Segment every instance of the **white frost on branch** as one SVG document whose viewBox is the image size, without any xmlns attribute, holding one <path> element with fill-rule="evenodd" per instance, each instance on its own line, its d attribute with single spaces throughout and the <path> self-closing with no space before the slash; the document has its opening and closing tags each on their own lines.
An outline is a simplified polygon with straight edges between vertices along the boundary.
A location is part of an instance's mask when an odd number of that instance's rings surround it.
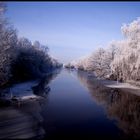
<svg viewBox="0 0 140 140">
<path fill-rule="evenodd" d="M 135 20 L 131 23 L 126 25 L 126 24 L 122 26 L 121 30 L 125 38 L 122 40 L 115 43 L 117 44 L 114 44 L 118 47 L 118 51 L 119 50 L 112 63 L 111 64 L 111 68 L 113 72 L 114 75 L 118 76 L 118 79 L 127 80 L 140 80 L 140 55 L 139 57 L 140 51 L 140 18 L 137 18 L 139 19 Z"/>
<path fill-rule="evenodd" d="M 97 76 L 102 77 L 106 77 L 108 76 L 113 78 L 113 79 L 126 81 L 127 80 L 140 80 L 140 18 L 138 18 L 138 19 L 129 24 L 124 24 L 121 28 L 121 30 L 125 38 L 119 41 L 112 41 L 107 48 L 107 49 L 100 48 L 98 49 L 90 55 L 85 58 L 82 58 L 77 61 L 76 62 L 75 67 L 87 71 L 91 71 L 97 74 Z"/>
</svg>

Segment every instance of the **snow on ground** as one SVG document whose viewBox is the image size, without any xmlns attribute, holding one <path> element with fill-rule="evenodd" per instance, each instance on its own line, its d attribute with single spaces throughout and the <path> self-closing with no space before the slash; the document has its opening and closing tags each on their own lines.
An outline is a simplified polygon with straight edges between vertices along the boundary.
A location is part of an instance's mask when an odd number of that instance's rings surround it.
<svg viewBox="0 0 140 140">
<path fill-rule="evenodd" d="M 30 82 L 25 82 L 13 85 L 10 89 L 10 93 L 13 94 L 10 96 L 15 96 L 21 99 L 23 99 L 36 98 L 37 96 L 33 94 L 32 87 L 33 86 L 34 86 L 38 84 L 38 81 L 28 81 Z"/>
<path fill-rule="evenodd" d="M 128 83 L 121 83 L 116 81 L 106 80 L 102 80 L 102 82 L 101 83 L 105 86 L 111 88 L 117 88 L 122 89 L 122 90 L 127 92 L 130 93 L 140 96 L 140 87 L 132 85 Z"/>
<path fill-rule="evenodd" d="M 122 83 L 115 81 L 107 80 L 103 80 L 102 82 L 106 87 L 115 88 L 125 88 L 136 89 L 140 89 L 140 87 L 135 86 L 128 83 Z"/>
</svg>

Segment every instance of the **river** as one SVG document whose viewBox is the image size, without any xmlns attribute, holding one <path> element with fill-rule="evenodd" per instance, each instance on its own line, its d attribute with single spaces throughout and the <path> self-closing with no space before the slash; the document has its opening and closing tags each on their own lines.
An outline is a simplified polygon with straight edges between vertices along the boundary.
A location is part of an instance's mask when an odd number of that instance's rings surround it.
<svg viewBox="0 0 140 140">
<path fill-rule="evenodd" d="M 105 87 L 95 78 L 93 76 L 89 76 L 86 72 L 63 69 L 62 70 L 54 74 L 49 75 L 40 85 L 34 85 L 34 88 L 29 89 L 25 89 L 27 93 L 33 91 L 33 93 L 41 97 L 36 99 L 32 98 L 30 100 L 21 102 L 20 105 L 14 104 L 6 106 L 0 108 L 0 138 L 45 138 L 49 140 L 56 138 L 59 139 L 78 139 L 82 138 L 87 139 L 128 139 L 140 139 L 140 97 L 123 91 L 119 89 L 113 89 Z M 22 84 L 20 86 L 24 87 Z"/>
</svg>

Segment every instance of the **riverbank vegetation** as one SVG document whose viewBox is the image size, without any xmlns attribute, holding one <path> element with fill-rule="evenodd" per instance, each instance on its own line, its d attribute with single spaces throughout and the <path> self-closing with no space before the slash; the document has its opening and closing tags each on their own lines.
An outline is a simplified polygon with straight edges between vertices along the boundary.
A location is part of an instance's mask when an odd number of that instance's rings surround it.
<svg viewBox="0 0 140 140">
<path fill-rule="evenodd" d="M 140 30 L 140 18 L 138 18 L 138 19 L 129 24 L 124 24 L 121 28 L 122 33 L 124 37 L 123 38 L 122 40 L 118 41 L 112 41 L 106 49 L 105 48 L 100 48 L 98 49 L 90 55 L 88 56 L 72 62 L 68 65 L 69 67 L 73 66 L 77 69 L 78 69 L 94 73 L 97 77 L 104 78 L 121 81 L 128 81 L 132 83 L 139 82 L 140 78 Z"/>
<path fill-rule="evenodd" d="M 51 72 L 54 68 L 61 67 L 62 65 L 56 59 L 52 58 L 49 54 L 49 48 L 46 46 L 42 45 L 37 41 L 36 40 L 33 44 L 29 39 L 23 37 L 21 38 L 18 37 L 17 31 L 8 21 L 5 17 L 6 7 L 5 3 L 1 2 L 0 3 L 0 86 L 6 85 L 10 81 L 18 80 L 17 81 L 41 78 L 47 73 Z"/>
</svg>

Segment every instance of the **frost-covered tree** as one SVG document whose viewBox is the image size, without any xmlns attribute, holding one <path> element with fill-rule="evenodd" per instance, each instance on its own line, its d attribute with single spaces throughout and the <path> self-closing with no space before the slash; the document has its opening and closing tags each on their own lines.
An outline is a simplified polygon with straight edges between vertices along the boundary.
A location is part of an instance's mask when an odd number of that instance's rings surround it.
<svg viewBox="0 0 140 140">
<path fill-rule="evenodd" d="M 95 74 L 100 77 L 104 77 L 108 75 L 110 72 L 110 65 L 112 57 L 111 51 L 108 51 L 102 48 L 100 48 L 91 55 L 89 61 L 90 59 L 89 66 L 89 70 L 95 71 L 94 72 Z"/>
<path fill-rule="evenodd" d="M 48 48 L 46 45 L 42 45 L 38 42 L 32 43 L 29 39 L 22 37 L 23 38 L 18 38 L 16 29 L 10 24 L 8 22 L 4 15 L 5 11 L 6 11 L 6 7 L 5 3 L 1 2 L 0 3 L 0 86 L 4 85 L 11 80 L 27 80 L 35 78 L 42 78 L 46 73 L 51 71 L 52 69 L 57 67 L 60 66 L 57 60 L 52 59 L 48 53 Z"/>
<path fill-rule="evenodd" d="M 39 41 L 35 41 L 33 44 L 33 46 L 35 49 L 42 50 L 47 53 L 48 53 L 49 50 L 48 46 L 40 44 L 40 42 Z"/>
<path fill-rule="evenodd" d="M 121 28 L 121 30 L 125 38 L 119 41 L 115 41 L 111 42 L 107 48 L 107 49 L 100 48 L 87 57 L 79 60 L 76 65 L 79 69 L 84 69 L 82 70 L 90 71 L 94 72 L 97 76 L 102 77 L 109 77 L 112 79 L 122 81 L 133 80 L 135 81 L 140 80 L 140 33 L 140 18 L 138 18 L 138 19 L 129 24 L 124 24 Z"/>
<path fill-rule="evenodd" d="M 2 85 L 6 83 L 9 79 L 11 76 L 11 74 L 10 69 L 11 69 L 10 65 L 12 61 L 15 57 L 16 53 L 15 55 L 14 51 L 17 44 L 17 34 L 15 29 L 9 24 L 8 23 L 5 17 L 4 16 L 4 12 L 5 14 L 6 7 L 5 3 L 1 2 L 0 3 L 0 85 Z"/>
<path fill-rule="evenodd" d="M 86 56 L 87 57 L 82 57 L 77 60 L 73 63 L 74 67 L 79 70 L 83 70 L 86 71 L 87 69 L 87 61 L 88 57 Z"/>
<path fill-rule="evenodd" d="M 15 79 L 18 80 L 26 80 L 31 79 L 42 78 L 46 73 L 51 71 L 52 69 L 53 68 L 57 66 L 57 61 L 53 59 L 49 56 L 48 52 L 47 50 L 46 52 L 40 43 L 41 42 L 37 42 L 32 44 L 32 42 L 26 38 L 21 38 L 18 40 L 17 51 L 17 56 L 15 60 L 13 61 L 12 66 L 12 73 Z"/>
<path fill-rule="evenodd" d="M 121 29 L 124 36 L 124 39 L 120 41 L 116 42 L 115 46 L 116 45 L 118 49 L 118 50 L 113 62 L 111 64 L 111 68 L 114 75 L 115 75 L 118 80 L 125 80 L 123 81 L 130 80 L 140 80 L 140 45 L 140 19 L 136 19 L 138 20 L 134 20 L 132 23 L 123 25 Z"/>
<path fill-rule="evenodd" d="M 24 37 L 20 38 L 18 40 L 18 47 L 20 47 L 26 49 L 27 47 L 27 49 L 31 47 L 32 45 L 31 41 L 28 39 Z"/>
<path fill-rule="evenodd" d="M 85 58 L 80 59 L 76 65 L 79 69 L 82 69 L 86 71 L 93 72 L 94 72 L 95 75 L 99 77 L 104 77 L 110 74 L 111 68 L 110 69 L 110 64 L 112 60 L 113 59 L 114 59 L 115 50 L 110 47 L 108 48 L 110 49 L 106 50 L 102 48 L 97 49 L 97 50 L 90 55 Z"/>
</svg>

